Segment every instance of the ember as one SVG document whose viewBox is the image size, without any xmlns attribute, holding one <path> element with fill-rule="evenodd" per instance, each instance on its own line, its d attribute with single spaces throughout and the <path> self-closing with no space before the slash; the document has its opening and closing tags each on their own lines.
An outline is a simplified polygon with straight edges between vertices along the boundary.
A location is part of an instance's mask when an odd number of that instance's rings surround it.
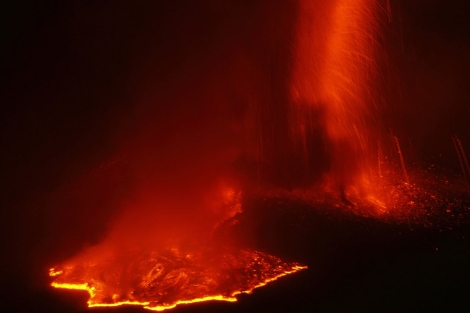
<svg viewBox="0 0 470 313">
<path fill-rule="evenodd" d="M 260 287 L 278 278 L 307 268 L 296 263 L 286 263 L 275 257 L 260 252 L 248 250 L 225 249 L 221 251 L 215 251 L 209 248 L 201 248 L 194 251 L 183 251 L 176 249 L 168 249 L 157 252 L 145 252 L 138 250 L 97 261 L 80 264 L 66 264 L 50 270 L 50 275 L 54 277 L 53 287 L 88 291 L 90 298 L 87 304 L 91 307 L 129 305 L 139 305 L 151 310 L 162 310 L 172 308 L 176 305 L 215 300 L 234 302 L 238 293 L 251 293 L 255 288 Z"/>
</svg>

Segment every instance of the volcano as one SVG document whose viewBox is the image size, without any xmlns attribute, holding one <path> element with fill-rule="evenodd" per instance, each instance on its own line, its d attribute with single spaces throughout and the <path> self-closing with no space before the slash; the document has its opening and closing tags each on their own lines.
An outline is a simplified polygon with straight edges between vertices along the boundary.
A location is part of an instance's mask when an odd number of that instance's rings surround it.
<svg viewBox="0 0 470 313">
<path fill-rule="evenodd" d="M 204 0 L 189 4 L 177 1 L 131 4 L 124 2 L 18 6 L 7 10 L 3 72 L 8 81 L 2 91 L 2 159 L 4 163 L 3 250 L 2 270 L 4 309 L 27 312 L 141 312 L 145 310 L 260 312 L 438 311 L 468 308 L 470 215 L 468 149 L 470 112 L 467 99 L 470 41 L 467 14 L 470 10 L 466 1 L 343 0 L 255 1 L 222 1 Z"/>
</svg>

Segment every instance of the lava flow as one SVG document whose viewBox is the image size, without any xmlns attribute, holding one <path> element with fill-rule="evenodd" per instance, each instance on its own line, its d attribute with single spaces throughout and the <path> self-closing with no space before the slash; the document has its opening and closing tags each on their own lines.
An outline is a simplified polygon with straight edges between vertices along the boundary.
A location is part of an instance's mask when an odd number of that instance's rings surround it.
<svg viewBox="0 0 470 313">
<path fill-rule="evenodd" d="M 50 276 L 55 278 L 52 287 L 87 291 L 91 295 L 88 303 L 89 307 L 107 307 L 125 305 L 138 305 L 150 310 L 163 310 L 173 308 L 177 305 L 216 300 L 233 302 L 237 300 L 235 296 L 242 293 L 251 293 L 255 288 L 260 287 L 278 278 L 307 268 L 296 263 L 286 263 L 275 257 L 259 252 L 250 250 L 222 249 L 217 251 L 209 248 L 205 248 L 192 251 L 184 251 L 177 249 L 168 249 L 161 251 L 144 252 L 139 250 L 132 251 L 98 261 L 78 264 L 67 264 L 50 270 Z"/>
</svg>

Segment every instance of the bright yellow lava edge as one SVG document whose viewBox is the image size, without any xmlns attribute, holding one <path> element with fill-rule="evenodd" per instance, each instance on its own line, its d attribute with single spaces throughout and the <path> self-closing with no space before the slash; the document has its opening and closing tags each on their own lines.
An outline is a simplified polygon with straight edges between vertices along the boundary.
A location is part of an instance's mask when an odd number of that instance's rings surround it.
<svg viewBox="0 0 470 313">
<path fill-rule="evenodd" d="M 139 305 L 144 307 L 145 309 L 157 311 L 162 311 L 167 309 L 171 309 L 181 304 L 188 304 L 209 301 L 221 301 L 236 302 L 237 300 L 236 295 L 241 294 L 251 294 L 254 289 L 264 286 L 270 282 L 277 280 L 279 278 L 296 272 L 308 268 L 307 266 L 294 266 L 290 271 L 286 271 L 255 286 L 249 290 L 243 291 L 237 291 L 233 293 L 229 297 L 221 295 L 202 297 L 204 298 L 197 298 L 190 300 L 179 300 L 172 304 L 160 306 L 154 306 L 150 307 L 150 302 L 125 301 L 109 304 L 91 303 L 91 298 L 87 303 L 89 307 L 115 307 L 123 305 Z M 89 287 L 87 283 L 79 284 L 58 283 L 54 282 L 50 285 L 56 288 L 87 291 L 92 299 L 95 294 L 95 287 Z M 54 272 L 55 273 L 53 269 L 51 269 L 51 277 Z"/>
</svg>

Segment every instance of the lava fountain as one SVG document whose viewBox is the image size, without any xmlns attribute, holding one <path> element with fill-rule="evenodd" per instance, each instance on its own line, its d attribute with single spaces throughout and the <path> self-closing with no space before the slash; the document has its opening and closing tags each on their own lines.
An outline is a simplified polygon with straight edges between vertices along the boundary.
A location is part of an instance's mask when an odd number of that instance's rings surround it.
<svg viewBox="0 0 470 313">
<path fill-rule="evenodd" d="M 345 191 L 355 189 L 364 194 L 373 192 L 372 185 L 376 166 L 377 142 L 380 138 L 378 111 L 380 107 L 380 87 L 377 81 L 379 77 L 377 58 L 380 54 L 379 33 L 379 17 L 384 10 L 376 0 L 337 0 L 335 1 L 302 1 L 300 5 L 294 62 L 290 86 L 291 100 L 291 130 L 299 148 L 305 155 L 306 167 L 315 161 L 316 147 L 309 146 L 309 139 L 320 131 L 323 132 L 325 147 L 329 157 L 330 169 L 327 174 L 329 181 L 339 189 L 345 198 Z M 318 121 L 322 121 L 322 129 L 318 130 Z"/>
</svg>

